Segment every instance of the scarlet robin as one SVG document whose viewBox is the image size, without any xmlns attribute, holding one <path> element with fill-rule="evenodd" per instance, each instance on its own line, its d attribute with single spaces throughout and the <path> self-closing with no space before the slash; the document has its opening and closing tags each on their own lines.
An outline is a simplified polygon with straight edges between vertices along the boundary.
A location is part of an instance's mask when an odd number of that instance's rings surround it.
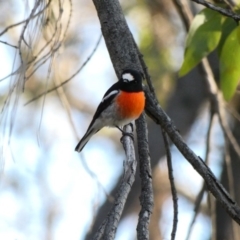
<svg viewBox="0 0 240 240">
<path fill-rule="evenodd" d="M 110 87 L 104 95 L 102 100 L 98 107 L 88 128 L 85 134 L 74 150 L 80 152 L 92 136 L 105 126 L 116 127 L 123 132 L 123 131 L 120 127 L 128 124 L 139 117 L 143 111 L 145 106 L 145 98 L 142 85 L 142 77 L 141 73 L 135 70 L 127 69 L 122 72 L 121 77 L 118 82 L 117 82 Z"/>
</svg>

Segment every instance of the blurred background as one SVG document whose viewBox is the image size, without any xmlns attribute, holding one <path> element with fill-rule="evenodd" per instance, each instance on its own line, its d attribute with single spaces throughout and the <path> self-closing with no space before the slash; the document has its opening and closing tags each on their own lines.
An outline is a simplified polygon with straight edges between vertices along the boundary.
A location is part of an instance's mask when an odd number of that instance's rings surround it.
<svg viewBox="0 0 240 240">
<path fill-rule="evenodd" d="M 93 137 L 80 154 L 74 151 L 77 142 L 83 136 L 104 93 L 117 79 L 103 39 L 96 11 L 91 1 L 82 0 L 56 1 L 0 1 L 1 16 L 0 21 L 0 68 L 1 134 L 0 139 L 1 143 L 0 208 L 0 240 L 36 240 L 89 239 L 105 217 L 111 205 L 115 190 L 123 170 L 124 153 L 120 141 L 121 133 L 116 129 L 105 128 Z M 206 136 L 210 117 L 207 90 L 198 68 L 179 80 L 177 73 L 182 63 L 186 31 L 172 1 L 166 0 L 151 0 L 147 1 L 123 0 L 121 2 L 128 24 L 148 66 L 160 104 L 164 107 L 191 148 L 204 159 L 206 150 Z M 172 226 L 173 210 L 164 148 L 160 128 L 148 118 L 150 153 L 152 158 L 154 197 L 155 204 L 150 226 L 151 239 L 170 239 Z M 178 193 L 179 215 L 178 229 L 176 239 L 186 239 L 194 213 L 195 199 L 202 186 L 202 179 L 181 155 L 176 148 L 172 146 L 174 175 Z M 222 220 L 213 229 L 205 195 L 200 210 L 188 239 L 210 239 L 213 233 L 222 236 L 231 236 L 231 229 L 228 225 L 230 219 L 220 207 L 218 214 Z M 117 240 L 135 240 L 139 208 L 140 183 L 137 177 L 124 211 L 116 236 Z M 211 135 L 210 166 L 218 178 L 226 178 L 224 167 L 224 138 L 216 118 L 214 120 Z M 32 99 L 67 80 L 67 84 L 29 103 Z M 217 57 L 212 53 L 211 60 L 217 75 Z M 189 3 L 193 13 L 199 12 L 200 7 Z M 43 14 L 35 14 L 45 8 Z M 22 21 L 18 26 L 11 26 Z M 31 19 L 24 21 L 31 15 Z"/>
</svg>

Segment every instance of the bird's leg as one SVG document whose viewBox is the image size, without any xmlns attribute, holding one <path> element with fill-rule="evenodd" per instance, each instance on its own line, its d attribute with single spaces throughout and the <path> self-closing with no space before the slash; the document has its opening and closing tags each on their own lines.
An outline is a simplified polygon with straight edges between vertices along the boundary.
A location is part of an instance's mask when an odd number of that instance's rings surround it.
<svg viewBox="0 0 240 240">
<path fill-rule="evenodd" d="M 134 141 L 133 129 L 133 125 L 131 122 L 130 124 L 132 131 L 131 133 L 125 131 L 118 126 L 115 127 L 121 131 L 123 135 L 120 140 L 122 142 L 124 136 L 128 136 Z"/>
</svg>

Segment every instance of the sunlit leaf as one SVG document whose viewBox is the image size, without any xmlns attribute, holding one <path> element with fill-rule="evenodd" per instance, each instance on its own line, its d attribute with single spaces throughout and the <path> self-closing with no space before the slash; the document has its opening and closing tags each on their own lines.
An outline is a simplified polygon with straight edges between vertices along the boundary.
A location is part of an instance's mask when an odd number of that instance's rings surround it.
<svg viewBox="0 0 240 240">
<path fill-rule="evenodd" d="M 236 29 L 232 31 L 228 37 L 227 37 L 225 42 L 223 45 L 220 57 L 220 81 L 221 89 L 226 100 L 230 100 L 233 95 L 239 82 L 240 76 L 240 27 L 237 27 Z"/>
<path fill-rule="evenodd" d="M 184 57 L 184 61 L 179 73 L 181 77 L 186 74 L 200 62 L 202 58 L 206 56 L 216 48 L 220 40 L 221 34 L 221 22 L 223 18 L 220 14 L 216 12 L 209 9 L 204 9 L 195 17 L 191 25 L 190 30 L 187 37 L 185 52 Z"/>
</svg>

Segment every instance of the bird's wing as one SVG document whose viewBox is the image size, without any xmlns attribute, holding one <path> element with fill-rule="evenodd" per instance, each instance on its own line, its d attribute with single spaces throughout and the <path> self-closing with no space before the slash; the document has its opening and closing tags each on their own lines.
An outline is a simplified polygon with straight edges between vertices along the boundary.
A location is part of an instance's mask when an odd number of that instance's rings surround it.
<svg viewBox="0 0 240 240">
<path fill-rule="evenodd" d="M 119 89 L 118 85 L 119 85 L 117 81 L 116 83 L 110 87 L 104 95 L 101 102 L 98 107 L 89 126 L 88 131 L 91 128 L 95 121 L 100 115 L 112 102 L 118 94 L 120 90 Z"/>
</svg>

